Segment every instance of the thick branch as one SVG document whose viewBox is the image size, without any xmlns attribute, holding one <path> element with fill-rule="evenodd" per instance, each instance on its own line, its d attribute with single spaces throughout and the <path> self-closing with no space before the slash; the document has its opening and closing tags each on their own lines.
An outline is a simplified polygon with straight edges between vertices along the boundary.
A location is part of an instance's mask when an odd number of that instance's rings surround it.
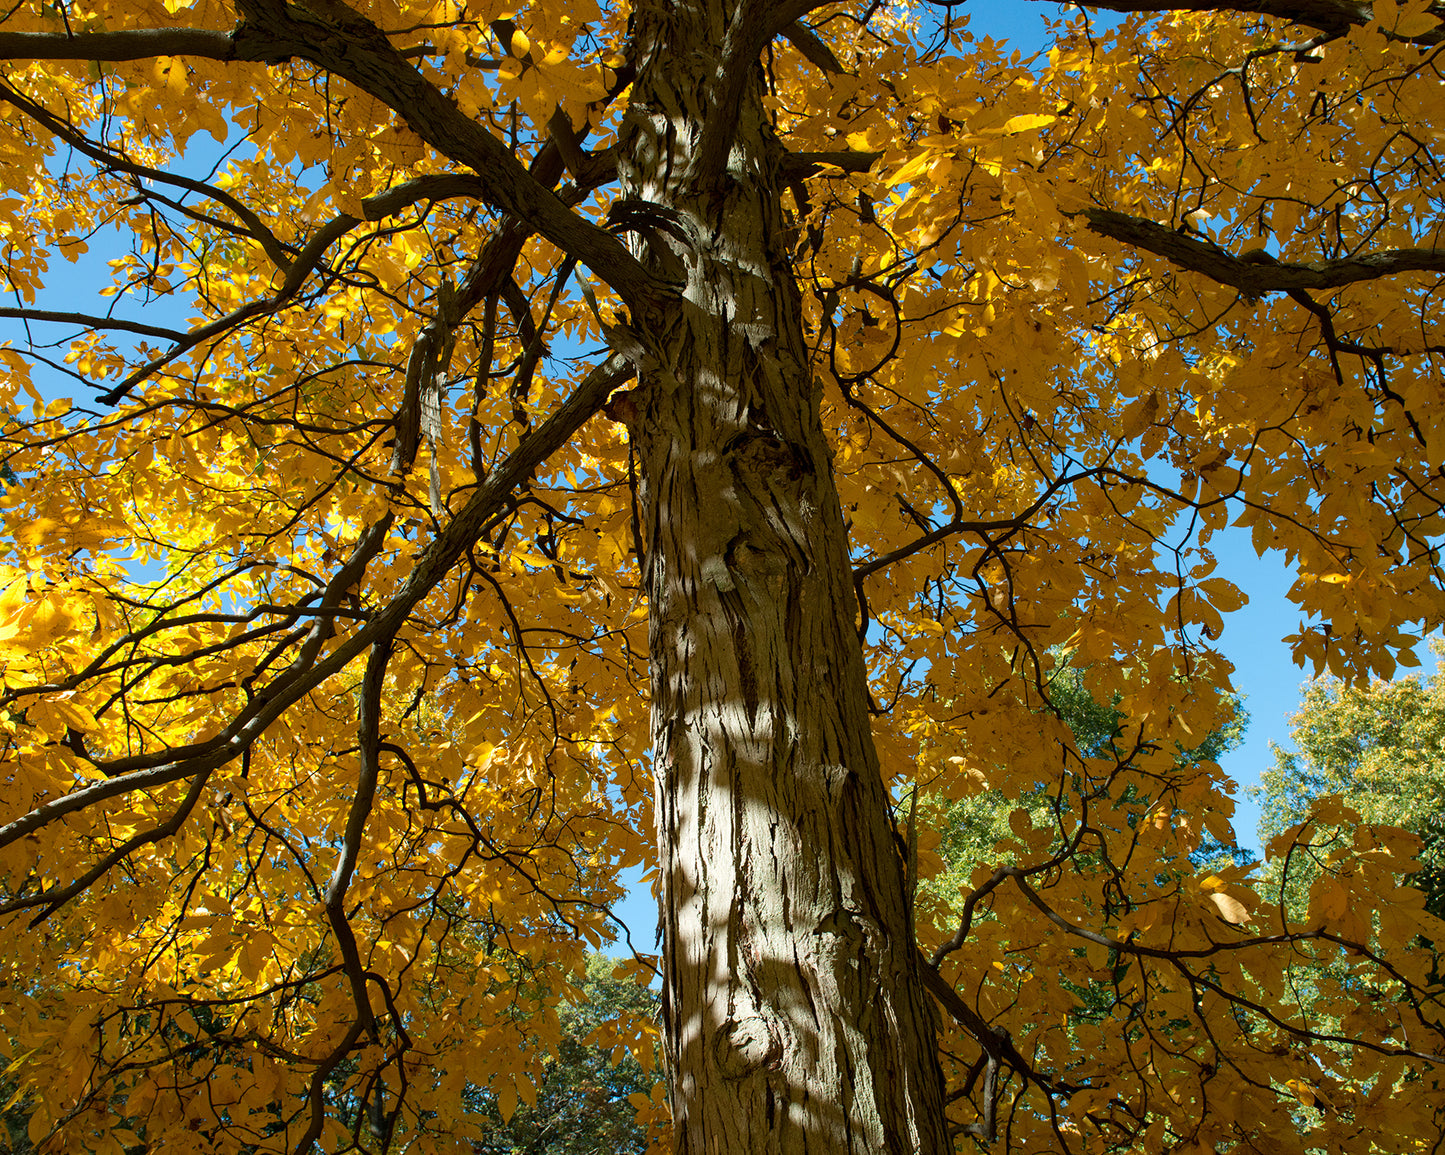
<svg viewBox="0 0 1445 1155">
<path fill-rule="evenodd" d="M 561 249 L 572 254 L 615 290 L 636 314 L 650 311 L 649 304 L 667 291 L 614 236 L 571 211 L 550 188 L 536 180 L 516 156 L 484 126 L 467 117 L 414 67 L 374 24 L 358 16 L 347 17 L 343 23 L 330 24 L 306 10 L 276 0 L 254 0 L 238 5 L 245 17 L 234 34 L 238 58 L 278 63 L 291 58 L 304 59 L 346 80 L 392 108 L 414 132 L 444 155 L 475 170 L 490 204 L 514 216 Z"/>
<path fill-rule="evenodd" d="M 97 316 L 79 313 L 24 308 L 0 307 L 0 318 L 27 321 L 73 325 L 96 332 L 112 330 L 127 332 L 169 341 L 183 341 L 186 335 L 174 330 L 116 318 Z"/>
<path fill-rule="evenodd" d="M 414 67 L 374 24 L 356 15 L 337 25 L 281 0 L 256 0 L 239 5 L 244 18 L 233 34 L 169 28 L 75 35 L 6 33 L 0 36 L 0 58 L 123 61 L 165 56 L 196 56 L 220 60 L 278 64 L 293 58 L 304 59 L 349 82 L 391 107 L 416 133 L 444 155 L 475 170 L 487 202 L 516 217 L 556 246 L 573 254 L 620 295 L 637 314 L 666 291 L 614 236 L 571 211 L 483 126 L 467 117 Z"/>
<path fill-rule="evenodd" d="M 781 174 L 785 183 L 818 175 L 830 167 L 835 167 L 847 173 L 865 173 L 882 157 L 882 152 L 850 151 L 833 152 L 796 152 L 787 154 L 782 160 Z"/>
<path fill-rule="evenodd" d="M 1394 249 L 1334 260 L 1301 263 L 1281 262 L 1261 250 L 1236 257 L 1214 243 L 1138 217 L 1103 209 L 1086 209 L 1081 212 L 1093 232 L 1160 256 L 1188 271 L 1200 273 L 1254 298 L 1270 293 L 1330 289 L 1410 271 L 1445 273 L 1445 249 Z"/>
<path fill-rule="evenodd" d="M 204 768 L 195 777 L 182 801 L 166 820 L 157 826 L 132 836 L 106 854 L 68 884 L 55 886 L 27 898 L 13 900 L 0 907 L 0 914 L 7 914 L 23 909 L 39 906 L 44 908 L 29 922 L 32 929 L 56 910 L 87 889 L 113 867 L 142 847 L 164 841 L 176 833 L 195 807 L 210 776 L 210 770 Z"/>
<path fill-rule="evenodd" d="M 782 29 L 781 35 L 810 62 L 827 73 L 841 74 L 845 71 L 830 48 L 807 25 L 800 21 L 795 21 Z"/>
<path fill-rule="evenodd" d="M 738 113 L 750 74 L 763 48 L 786 27 L 796 21 L 791 10 L 810 4 L 771 4 L 751 2 L 743 4 L 741 13 L 728 28 L 721 49 L 719 67 L 723 80 L 717 99 L 704 121 L 702 136 L 695 153 L 693 179 L 706 182 L 714 180 L 724 167 L 737 123 Z"/>
<path fill-rule="evenodd" d="M 339 947 L 360 1022 L 374 1038 L 376 1029 L 367 991 L 367 979 L 357 943 L 345 910 L 346 895 L 361 851 L 366 826 L 374 802 L 379 770 L 381 697 L 393 639 L 388 636 L 378 640 L 371 650 L 361 688 L 359 715 L 359 773 L 357 787 L 348 815 L 337 864 L 326 888 L 324 904 L 328 920 Z"/>
<path fill-rule="evenodd" d="M 1088 7 L 1128 13 L 1157 13 L 1171 11 L 1216 12 L 1227 11 L 1247 15 L 1269 16 L 1323 31 L 1333 36 L 1345 36 L 1352 27 L 1362 26 L 1373 20 L 1373 5 L 1352 0 L 1218 0 L 1089 0 Z M 1421 45 L 1434 45 L 1445 39 L 1445 26 L 1438 26 L 1422 34 L 1397 38 Z M 1436 4 L 1429 9 L 1432 14 L 1445 18 L 1445 5 Z"/>
<path fill-rule="evenodd" d="M 163 27 L 125 31 L 84 33 L 77 35 L 34 33 L 0 32 L 0 58 L 17 61 L 56 60 L 76 60 L 112 62 L 132 61 L 163 56 L 196 56 L 226 61 L 238 59 L 231 36 L 223 32 L 177 27 Z"/>
</svg>

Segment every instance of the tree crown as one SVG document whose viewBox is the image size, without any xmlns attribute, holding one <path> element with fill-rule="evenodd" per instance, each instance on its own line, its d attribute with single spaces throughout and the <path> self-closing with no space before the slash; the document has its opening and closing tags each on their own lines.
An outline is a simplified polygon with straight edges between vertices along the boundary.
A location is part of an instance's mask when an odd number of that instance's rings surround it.
<svg viewBox="0 0 1445 1155">
<path fill-rule="evenodd" d="M 956 900 L 909 913 L 927 961 L 917 973 L 949 1018 L 940 1042 L 952 1132 L 1025 1150 L 1403 1150 L 1439 1132 L 1440 994 L 1421 938 L 1445 941 L 1405 878 L 1420 844 L 1408 831 L 1364 827 L 1327 851 L 1329 878 L 1298 911 L 1261 901 L 1248 864 L 1203 874 L 1192 861 L 1205 837 L 1230 844 L 1228 783 L 1211 757 L 1180 759 L 1233 716 L 1220 632 L 1247 595 L 1219 572 L 1210 542 L 1232 524 L 1297 569 L 1295 658 L 1350 681 L 1391 676 L 1445 615 L 1442 581 L 1442 12 L 1426 0 L 1165 5 L 1116 0 L 1117 28 L 1060 20 L 1049 52 L 1028 61 L 972 39 L 951 5 L 253 0 L 109 4 L 16 3 L 0 23 L 5 304 L 0 729 L 0 1022 L 37 1145 L 73 1149 L 458 1150 L 481 1140 L 480 1087 L 501 1107 L 534 1095 L 589 951 L 613 939 L 619 871 L 651 861 L 670 742 L 699 717 L 669 705 L 661 642 L 689 633 L 659 607 L 659 589 L 701 590 L 736 650 L 717 694 L 741 733 L 769 715 L 775 653 L 749 650 L 748 613 L 826 556 L 831 603 L 778 610 L 787 638 L 828 627 L 864 652 L 872 731 L 910 893 L 937 862 L 917 821 L 981 791 L 1051 797 L 1047 824 L 1015 810 L 1009 860 L 969 870 Z M 1113 709 L 1108 741 L 1085 740 L 1062 719 L 1065 687 Z M 1282 979 L 1302 953 L 1325 968 L 1306 1007 Z M 109 263 L 90 296 L 63 276 L 93 248 Z M 758 382 L 803 382 L 795 421 Z M 834 553 L 759 549 L 755 527 Z M 650 1048 L 649 1023 L 612 1026 L 617 1047 Z M 829 681 L 845 682 L 856 651 L 835 643 Z M 691 498 L 664 484 L 677 460 L 693 470 Z M 686 437 L 667 424 L 680 398 L 696 405 Z"/>
</svg>

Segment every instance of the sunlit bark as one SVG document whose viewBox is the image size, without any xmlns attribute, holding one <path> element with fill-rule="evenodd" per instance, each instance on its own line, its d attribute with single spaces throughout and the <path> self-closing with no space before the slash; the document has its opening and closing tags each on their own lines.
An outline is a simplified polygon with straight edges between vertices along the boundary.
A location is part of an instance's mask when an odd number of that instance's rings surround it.
<svg viewBox="0 0 1445 1155">
<path fill-rule="evenodd" d="M 678 1151 L 948 1151 L 931 1008 L 920 984 L 902 869 L 871 734 L 843 522 L 782 236 L 777 177 L 782 152 L 768 130 L 755 54 L 743 56 L 741 84 L 724 56 L 734 4 L 652 4 L 638 12 L 641 57 L 623 174 L 628 195 L 638 201 L 636 247 L 657 272 L 683 285 L 681 299 L 648 335 L 656 346 L 630 410 L 644 478 L 658 822 L 664 909 L 665 1023 Z"/>
</svg>

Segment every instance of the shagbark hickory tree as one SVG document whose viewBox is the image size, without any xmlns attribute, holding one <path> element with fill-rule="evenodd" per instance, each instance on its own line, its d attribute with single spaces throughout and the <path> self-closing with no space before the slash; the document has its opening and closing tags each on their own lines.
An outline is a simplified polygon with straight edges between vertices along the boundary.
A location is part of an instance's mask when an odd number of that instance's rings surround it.
<svg viewBox="0 0 1445 1155">
<path fill-rule="evenodd" d="M 1445 937 L 1408 886 L 1417 840 L 1388 826 L 1317 842 L 1311 819 L 1280 834 L 1269 853 L 1313 859 L 1321 879 L 1303 912 L 1259 898 L 1247 866 L 1205 875 L 1190 860 L 1205 834 L 1229 842 L 1229 785 L 1216 765 L 1179 757 L 1226 721 L 1230 667 L 1213 645 L 1244 594 L 1216 572 L 1210 542 L 1232 521 L 1297 569 L 1298 660 L 1349 677 L 1388 675 L 1445 616 L 1440 560 L 1444 471 L 1441 12 L 1422 1 L 1115 2 L 1117 27 L 1061 19 L 1052 49 L 1027 61 L 969 36 L 957 6 L 775 0 L 500 3 L 491 0 L 19 0 L 0 23 L 6 422 L 0 1030 L 34 1143 L 53 1151 L 467 1151 L 481 1094 L 509 1109 L 533 1096 L 588 949 L 608 940 L 620 869 L 651 863 L 663 912 L 656 960 L 661 1023 L 614 1020 L 598 1039 L 645 1054 L 659 1031 L 666 1090 L 638 1108 L 677 1151 L 1411 1151 L 1439 1143 L 1445 1034 L 1428 944 Z M 1056 798 L 1042 826 L 1023 807 L 955 902 L 919 898 L 918 880 L 938 868 L 925 818 L 979 788 Z M 1120 718 L 1114 741 L 1082 750 L 1050 699 L 1064 664 Z"/>
</svg>

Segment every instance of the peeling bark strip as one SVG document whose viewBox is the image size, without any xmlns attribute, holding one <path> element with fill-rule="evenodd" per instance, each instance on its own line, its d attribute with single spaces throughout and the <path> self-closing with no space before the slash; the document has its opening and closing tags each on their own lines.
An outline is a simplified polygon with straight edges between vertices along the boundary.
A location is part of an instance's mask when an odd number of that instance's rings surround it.
<svg viewBox="0 0 1445 1155">
<path fill-rule="evenodd" d="M 800 323 L 799 300 L 785 261 L 779 191 L 782 156 L 761 104 L 762 78 L 755 54 L 727 54 L 726 45 L 748 39 L 755 6 L 735 0 L 650 1 L 635 13 L 638 74 L 622 139 L 620 179 L 639 216 L 667 224 L 633 231 L 634 250 L 651 272 L 681 285 L 681 298 L 643 331 L 659 359 L 633 396 L 647 526 L 656 793 L 664 914 L 664 1043 L 673 1078 L 673 1108 L 679 1152 L 949 1152 L 932 1005 L 921 984 L 904 883 L 870 731 L 862 654 L 855 631 L 845 532 Z"/>
</svg>

